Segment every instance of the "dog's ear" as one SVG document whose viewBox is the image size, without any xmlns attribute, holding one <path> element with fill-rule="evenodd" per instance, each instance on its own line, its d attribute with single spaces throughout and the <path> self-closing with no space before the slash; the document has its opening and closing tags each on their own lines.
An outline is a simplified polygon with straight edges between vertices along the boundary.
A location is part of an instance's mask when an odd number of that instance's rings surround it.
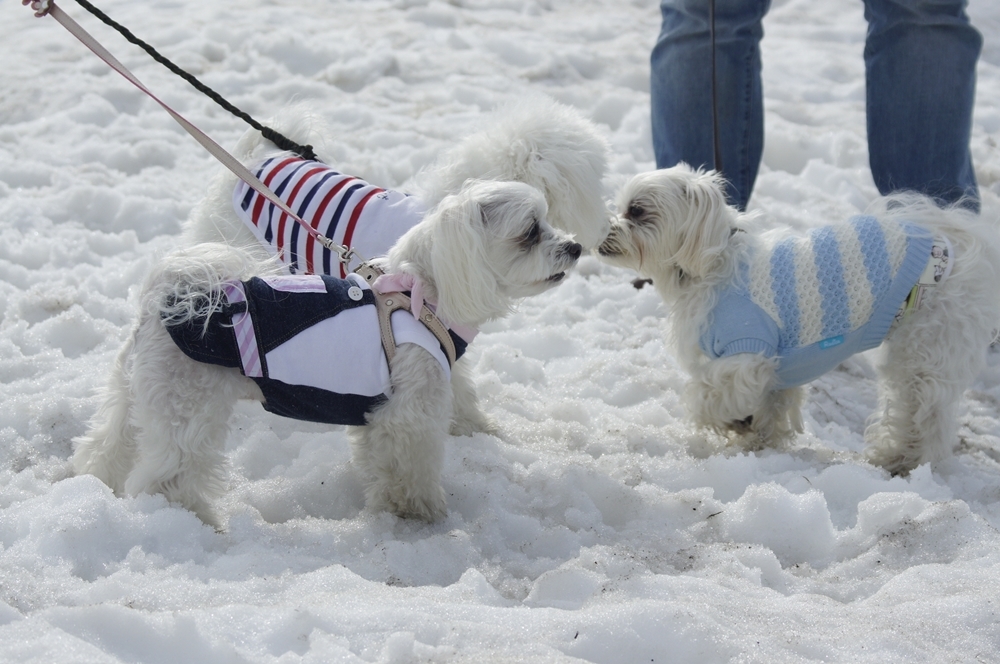
<svg viewBox="0 0 1000 664">
<path fill-rule="evenodd" d="M 485 244 L 488 220 L 474 196 L 462 194 L 445 197 L 436 210 L 436 228 L 430 249 L 433 276 L 438 294 L 438 314 L 447 321 L 469 325 L 477 325 L 506 313 L 510 306 L 510 300 L 501 294 L 496 278 L 491 270 Z"/>
<path fill-rule="evenodd" d="M 680 244 L 674 255 L 674 261 L 686 274 L 699 278 L 711 272 L 722 251 L 728 244 L 732 231 L 729 209 L 721 177 L 714 173 L 697 172 L 681 184 L 687 204 L 686 216 L 678 227 Z"/>
<path fill-rule="evenodd" d="M 509 162 L 514 168 L 518 172 L 522 174 L 526 173 L 531 169 L 533 161 L 541 161 L 541 156 L 531 142 L 522 137 L 512 141 L 508 148 L 508 154 Z"/>
</svg>

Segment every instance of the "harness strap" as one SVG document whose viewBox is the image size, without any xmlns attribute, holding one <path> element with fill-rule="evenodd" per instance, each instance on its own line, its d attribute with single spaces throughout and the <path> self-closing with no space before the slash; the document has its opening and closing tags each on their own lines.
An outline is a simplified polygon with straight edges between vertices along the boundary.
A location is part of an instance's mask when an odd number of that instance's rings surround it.
<svg viewBox="0 0 1000 664">
<path fill-rule="evenodd" d="M 391 362 L 397 347 L 391 326 L 391 314 L 398 309 L 410 310 L 412 298 L 401 292 L 382 293 L 373 288 L 375 296 L 381 339 L 387 361 Z M 449 363 L 449 367 L 453 367 L 458 358 L 454 342 L 447 328 L 430 308 L 425 303 L 421 309 L 418 319 L 437 339 L 445 351 Z M 369 263 L 364 263 L 354 272 L 371 284 L 384 273 L 381 269 Z"/>
<path fill-rule="evenodd" d="M 950 275 L 953 267 L 954 254 L 950 240 L 945 235 L 936 235 L 933 240 L 930 256 L 926 265 L 917 282 L 911 290 L 895 315 L 894 325 L 920 308 L 924 294 L 928 289 L 944 283 Z"/>
<path fill-rule="evenodd" d="M 710 61 L 711 79 L 712 127 L 714 170 L 725 176 L 722 160 L 722 149 L 721 145 L 718 100 L 718 88 L 716 31 L 715 0 L 709 0 Z"/>
</svg>

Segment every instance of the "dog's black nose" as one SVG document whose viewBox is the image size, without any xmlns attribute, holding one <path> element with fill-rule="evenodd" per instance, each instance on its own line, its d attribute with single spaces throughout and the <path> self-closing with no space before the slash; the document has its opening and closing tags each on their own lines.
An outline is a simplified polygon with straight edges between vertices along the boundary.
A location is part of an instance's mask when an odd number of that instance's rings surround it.
<svg viewBox="0 0 1000 664">
<path fill-rule="evenodd" d="M 578 243 L 571 243 L 566 249 L 566 253 L 576 260 L 581 256 L 582 252 L 582 246 Z"/>
</svg>

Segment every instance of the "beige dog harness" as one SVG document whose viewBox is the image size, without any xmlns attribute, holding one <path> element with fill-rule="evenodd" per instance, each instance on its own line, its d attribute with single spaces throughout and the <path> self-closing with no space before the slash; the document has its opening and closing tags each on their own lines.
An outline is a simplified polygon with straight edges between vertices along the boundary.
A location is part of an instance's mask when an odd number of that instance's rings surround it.
<svg viewBox="0 0 1000 664">
<path fill-rule="evenodd" d="M 397 348 L 390 321 L 393 312 L 400 309 L 409 310 L 412 305 L 411 298 L 402 292 L 382 293 L 374 288 L 382 343 L 387 360 L 390 364 Z M 453 367 L 457 357 L 455 345 L 447 328 L 430 308 L 425 303 L 416 318 L 438 339 L 448 358 L 449 366 Z M 366 262 L 353 271 L 371 284 L 384 273 L 380 268 Z"/>
</svg>

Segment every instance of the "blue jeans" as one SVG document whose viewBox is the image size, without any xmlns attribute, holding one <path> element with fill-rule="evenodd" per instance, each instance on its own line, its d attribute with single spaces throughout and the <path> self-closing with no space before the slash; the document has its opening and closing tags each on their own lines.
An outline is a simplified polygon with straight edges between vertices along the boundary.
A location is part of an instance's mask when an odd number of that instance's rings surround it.
<svg viewBox="0 0 1000 664">
<path fill-rule="evenodd" d="M 870 167 L 880 193 L 914 189 L 948 204 L 966 196 L 968 206 L 978 210 L 978 194 L 969 147 L 975 90 L 975 70 L 982 44 L 981 34 L 971 26 L 965 12 L 966 0 L 863 0 L 869 27 L 865 46 L 867 118 Z M 668 167 L 682 161 L 696 167 L 714 168 L 708 0 L 661 0 L 662 30 L 651 55 L 651 109 L 653 144 L 658 168 Z M 759 42 L 764 34 L 760 23 L 770 6 L 770 0 L 715 0 L 716 66 L 721 163 L 718 168 L 727 177 L 729 201 L 744 210 L 751 194 L 761 158 L 764 129 Z"/>
</svg>

